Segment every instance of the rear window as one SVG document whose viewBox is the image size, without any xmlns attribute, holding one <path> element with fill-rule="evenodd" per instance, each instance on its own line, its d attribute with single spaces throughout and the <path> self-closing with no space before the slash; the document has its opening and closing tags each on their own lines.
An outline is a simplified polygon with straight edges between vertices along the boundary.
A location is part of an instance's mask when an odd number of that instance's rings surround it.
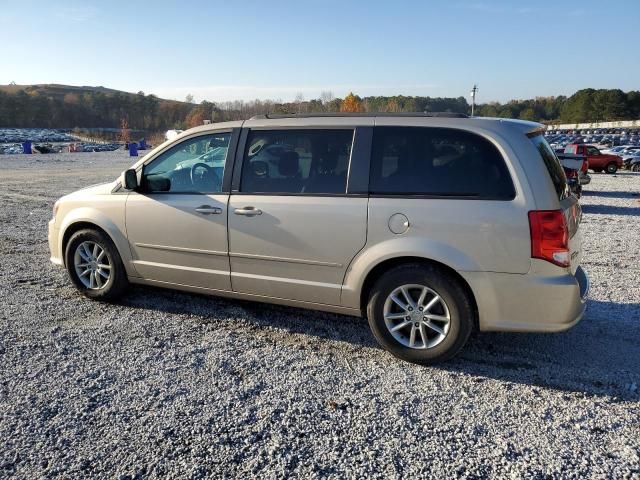
<svg viewBox="0 0 640 480">
<path fill-rule="evenodd" d="M 568 145 L 570 146 L 566 146 L 565 149 L 564 153 L 573 154 L 577 154 L 577 146 L 575 145 Z"/>
<path fill-rule="evenodd" d="M 468 197 L 477 199 L 510 200 L 515 197 L 515 189 L 509 172 L 502 156 L 496 147 L 489 141 L 478 135 L 458 129 L 419 127 L 376 127 L 374 131 L 373 148 L 370 176 L 370 193 L 386 195 L 418 195 L 441 197 Z"/>
<path fill-rule="evenodd" d="M 550 176 L 559 200 L 569 197 L 569 189 L 564 171 L 560 162 L 552 148 L 550 147 L 542 134 L 538 134 L 531 138 L 532 142 L 538 150 Z M 564 153 L 569 153 L 576 154 L 575 146 L 571 152 L 568 146 Z"/>
</svg>

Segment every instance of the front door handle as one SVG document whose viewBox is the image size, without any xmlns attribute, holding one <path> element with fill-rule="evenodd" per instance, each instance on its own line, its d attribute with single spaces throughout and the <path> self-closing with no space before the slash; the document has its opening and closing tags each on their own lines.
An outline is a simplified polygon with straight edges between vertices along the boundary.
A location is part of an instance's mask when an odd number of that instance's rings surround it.
<svg viewBox="0 0 640 480">
<path fill-rule="evenodd" d="M 247 207 L 240 208 L 236 208 L 233 212 L 237 215 L 252 216 L 261 215 L 262 211 L 252 206 L 245 206 Z"/>
<path fill-rule="evenodd" d="M 203 205 L 196 208 L 195 207 L 195 211 L 201 214 L 206 215 L 216 214 L 220 214 L 222 213 L 222 209 L 218 207 L 214 207 L 206 205 Z"/>
</svg>

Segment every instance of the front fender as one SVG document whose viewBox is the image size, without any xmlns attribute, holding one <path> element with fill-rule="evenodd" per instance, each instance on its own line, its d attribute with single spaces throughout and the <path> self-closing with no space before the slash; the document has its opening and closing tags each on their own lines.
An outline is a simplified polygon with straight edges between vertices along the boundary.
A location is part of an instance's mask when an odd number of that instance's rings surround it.
<svg viewBox="0 0 640 480">
<path fill-rule="evenodd" d="M 441 263 L 457 271 L 481 271 L 480 267 L 473 259 L 463 252 L 447 244 L 424 238 L 415 238 L 401 237 L 386 240 L 370 247 L 366 246 L 352 261 L 347 270 L 343 284 L 341 298 L 342 305 L 351 308 L 360 308 L 361 293 L 366 277 L 376 266 L 387 260 L 406 257 L 416 257 Z"/>
<path fill-rule="evenodd" d="M 79 207 L 71 210 L 65 214 L 59 226 L 57 243 L 60 257 L 64 263 L 63 239 L 68 229 L 79 223 L 86 223 L 94 225 L 105 231 L 114 243 L 119 253 L 128 276 L 138 276 L 132 265 L 130 247 L 126 237 L 124 219 L 124 207 L 120 213 L 112 216 L 108 215 L 104 212 L 94 207 Z"/>
</svg>

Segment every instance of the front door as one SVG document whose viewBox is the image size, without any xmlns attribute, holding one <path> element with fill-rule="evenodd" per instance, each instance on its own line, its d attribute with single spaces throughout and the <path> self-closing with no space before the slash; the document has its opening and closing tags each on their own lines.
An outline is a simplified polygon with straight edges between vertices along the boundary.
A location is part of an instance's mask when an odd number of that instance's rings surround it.
<svg viewBox="0 0 640 480">
<path fill-rule="evenodd" d="M 219 290 L 230 290 L 230 278 L 227 233 L 227 213 L 228 193 L 222 193 L 222 185 L 232 132 L 226 131 L 192 136 L 163 152 L 143 167 L 140 191 L 129 194 L 126 206 L 126 228 L 136 272 L 143 278 L 156 281 Z"/>
<path fill-rule="evenodd" d="M 367 210 L 367 198 L 347 195 L 347 178 L 354 133 L 353 129 L 312 129 L 298 130 L 251 130 L 248 134 L 244 150 L 239 190 L 231 195 L 229 206 L 229 232 L 232 290 L 242 293 L 339 306 L 341 289 L 346 269 L 351 261 L 366 242 Z"/>
</svg>

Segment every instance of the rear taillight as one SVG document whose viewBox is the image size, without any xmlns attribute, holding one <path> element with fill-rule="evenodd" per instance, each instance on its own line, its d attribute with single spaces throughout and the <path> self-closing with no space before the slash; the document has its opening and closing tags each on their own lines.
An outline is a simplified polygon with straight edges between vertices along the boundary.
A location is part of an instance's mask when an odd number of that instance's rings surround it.
<svg viewBox="0 0 640 480">
<path fill-rule="evenodd" d="M 540 211 L 530 211 L 529 216 L 531 243 L 531 257 L 545 260 L 562 267 L 568 267 L 570 264 L 570 254 L 568 242 L 569 238 L 567 224 L 562 210 L 544 210 Z"/>
<path fill-rule="evenodd" d="M 581 171 L 586 174 L 587 173 L 589 164 L 588 165 L 588 160 L 584 159 L 582 164 Z"/>
</svg>

